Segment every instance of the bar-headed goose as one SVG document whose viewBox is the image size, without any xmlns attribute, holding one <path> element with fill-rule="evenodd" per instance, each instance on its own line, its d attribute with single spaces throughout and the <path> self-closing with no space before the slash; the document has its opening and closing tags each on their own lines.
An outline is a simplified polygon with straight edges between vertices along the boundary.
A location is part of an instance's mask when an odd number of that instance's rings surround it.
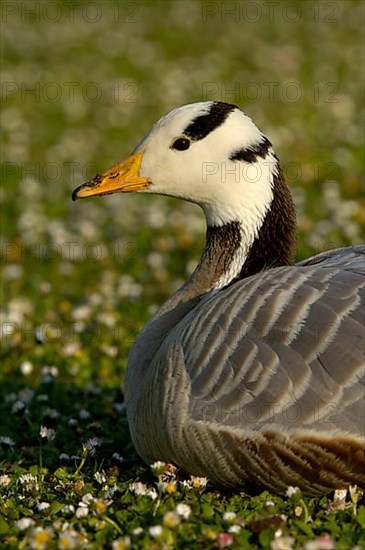
<svg viewBox="0 0 365 550">
<path fill-rule="evenodd" d="M 125 387 L 127 413 L 133 442 L 140 456 L 149 464 L 157 459 L 175 463 L 191 474 L 206 476 L 220 486 L 245 489 L 262 488 L 284 493 L 288 485 L 299 486 L 306 494 L 321 494 L 349 484 L 365 487 L 365 446 L 364 313 L 361 303 L 364 282 L 365 248 L 358 246 L 334 250 L 293 265 L 296 222 L 293 201 L 270 142 L 244 113 L 233 105 L 221 102 L 203 102 L 180 107 L 160 119 L 137 147 L 133 155 L 74 190 L 73 198 L 132 191 L 168 195 L 196 203 L 202 207 L 207 221 L 206 244 L 200 260 L 190 279 L 166 302 L 141 331 L 129 356 Z"/>
</svg>

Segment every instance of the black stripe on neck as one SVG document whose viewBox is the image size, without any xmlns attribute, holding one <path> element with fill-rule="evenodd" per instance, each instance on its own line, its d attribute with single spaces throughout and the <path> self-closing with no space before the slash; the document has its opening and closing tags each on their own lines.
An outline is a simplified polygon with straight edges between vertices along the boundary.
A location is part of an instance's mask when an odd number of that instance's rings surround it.
<svg viewBox="0 0 365 550">
<path fill-rule="evenodd" d="M 278 170 L 278 175 L 275 175 L 273 181 L 273 199 L 262 225 L 251 247 L 248 255 L 239 275 L 238 280 L 267 269 L 287 265 L 292 265 L 294 261 L 296 238 L 296 217 L 295 208 L 290 190 L 285 182 L 283 175 L 279 167 Z"/>
<path fill-rule="evenodd" d="M 237 108 L 236 106 L 228 103 L 215 101 L 212 104 L 208 113 L 196 117 L 186 128 L 183 134 L 195 141 L 203 139 L 210 133 L 224 123 L 230 112 L 231 112 Z"/>
<path fill-rule="evenodd" d="M 232 261 L 236 252 L 240 248 L 242 238 L 240 226 L 240 222 L 231 222 L 220 226 L 208 226 L 206 232 L 206 240 L 205 247 L 191 281 L 197 290 L 198 294 L 203 294 L 212 289 L 221 278 L 226 273 L 231 269 Z"/>
<path fill-rule="evenodd" d="M 220 226 L 208 226 L 206 233 L 206 247 L 205 252 L 207 257 L 215 262 L 215 270 L 219 273 L 219 277 L 229 270 L 233 256 L 241 244 L 241 238 L 240 222 L 230 222 Z"/>
<path fill-rule="evenodd" d="M 272 145 L 268 138 L 264 135 L 263 138 L 259 143 L 251 145 L 251 146 L 245 149 L 241 149 L 237 151 L 230 155 L 230 160 L 235 161 L 244 161 L 248 163 L 252 163 L 257 161 L 257 158 L 265 158 L 267 154 L 269 149 Z"/>
<path fill-rule="evenodd" d="M 295 252 L 296 234 L 296 213 L 291 193 L 285 181 L 279 165 L 278 172 L 273 179 L 273 199 L 262 225 L 249 250 L 246 258 L 237 277 L 228 282 L 227 287 L 239 280 L 271 268 L 293 264 Z M 192 282 L 197 290 L 198 294 L 202 294 L 213 288 L 220 279 L 230 272 L 235 254 L 242 245 L 242 234 L 241 222 L 235 221 L 221 226 L 208 226 L 206 233 L 206 244 L 200 261 L 192 277 Z"/>
</svg>

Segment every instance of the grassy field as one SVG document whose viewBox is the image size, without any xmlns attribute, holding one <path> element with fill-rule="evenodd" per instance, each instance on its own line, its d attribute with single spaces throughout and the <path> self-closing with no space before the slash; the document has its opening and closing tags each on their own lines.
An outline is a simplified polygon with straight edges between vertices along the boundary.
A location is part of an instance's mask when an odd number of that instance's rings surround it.
<svg viewBox="0 0 365 550">
<path fill-rule="evenodd" d="M 299 214 L 298 259 L 326 249 L 363 242 L 364 205 L 363 188 L 363 32 L 364 4 L 360 1 L 201 2 L 192 0 L 147 2 L 42 2 L 2 1 L 2 189 L 1 193 L 2 255 L 2 341 L 0 382 L 0 546 L 5 549 L 152 548 L 182 548 L 365 549 L 365 505 L 360 490 L 311 500 L 290 488 L 286 497 L 263 493 L 253 497 L 219 492 L 201 479 L 191 479 L 169 467 L 143 465 L 130 441 L 123 402 L 123 379 L 127 355 L 135 336 L 154 310 L 185 280 L 197 261 L 203 241 L 204 223 L 199 208 L 173 200 L 151 197 L 116 196 L 71 203 L 72 189 L 128 154 L 157 118 L 179 104 L 216 98 L 239 104 L 272 140 L 294 194 Z"/>
</svg>

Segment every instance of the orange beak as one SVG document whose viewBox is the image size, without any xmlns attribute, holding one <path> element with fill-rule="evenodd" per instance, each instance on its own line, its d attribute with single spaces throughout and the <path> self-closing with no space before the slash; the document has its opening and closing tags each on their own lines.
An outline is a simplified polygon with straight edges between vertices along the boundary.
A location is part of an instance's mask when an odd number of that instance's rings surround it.
<svg viewBox="0 0 365 550">
<path fill-rule="evenodd" d="M 133 192 L 146 190 L 152 182 L 149 178 L 144 178 L 139 175 L 142 159 L 144 152 L 143 150 L 128 157 L 124 160 L 116 164 L 102 175 L 97 175 L 92 179 L 76 188 L 72 194 L 72 200 L 93 196 L 97 196 L 122 192 Z"/>
</svg>

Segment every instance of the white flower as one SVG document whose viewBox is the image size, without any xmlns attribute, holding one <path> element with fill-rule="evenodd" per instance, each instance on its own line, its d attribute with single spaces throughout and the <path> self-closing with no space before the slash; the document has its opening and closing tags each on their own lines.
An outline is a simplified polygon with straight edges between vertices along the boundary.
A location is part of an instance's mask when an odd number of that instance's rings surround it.
<svg viewBox="0 0 365 550">
<path fill-rule="evenodd" d="M 177 503 L 176 510 L 177 514 L 184 519 L 188 519 L 190 517 L 191 511 L 191 507 L 187 504 L 183 503 L 179 503 L 178 505 Z"/>
<path fill-rule="evenodd" d="M 79 535 L 76 530 L 70 529 L 60 533 L 58 541 L 58 550 L 73 550 L 77 548 L 78 546 L 79 539 Z"/>
<path fill-rule="evenodd" d="M 327 535 L 320 536 L 316 538 L 313 540 L 309 541 L 304 545 L 304 549 L 307 550 L 332 550 L 336 547 L 335 542 L 331 536 L 331 535 L 327 534 Z"/>
<path fill-rule="evenodd" d="M 178 514 L 176 512 L 172 511 L 167 511 L 163 518 L 163 523 L 166 527 L 173 528 L 177 527 L 180 523 L 180 519 Z"/>
<path fill-rule="evenodd" d="M 49 528 L 35 527 L 32 533 L 32 537 L 30 543 L 30 547 L 35 550 L 46 550 L 49 546 L 54 536 L 54 532 Z"/>
<path fill-rule="evenodd" d="M 208 481 L 208 480 L 206 477 L 190 476 L 190 482 L 192 487 L 195 488 L 203 488 L 207 485 Z"/>
<path fill-rule="evenodd" d="M 160 481 L 157 485 L 159 492 L 170 494 L 175 493 L 177 490 L 177 485 L 175 481 L 164 482 Z"/>
<path fill-rule="evenodd" d="M 346 499 L 347 493 L 347 489 L 336 489 L 334 493 L 334 501 L 345 501 Z"/>
<path fill-rule="evenodd" d="M 236 513 L 235 513 L 231 511 L 228 511 L 223 514 L 223 520 L 229 523 L 232 523 L 236 518 Z"/>
<path fill-rule="evenodd" d="M 138 527 L 134 529 L 133 528 L 132 534 L 135 536 L 139 536 L 143 533 L 143 529 L 142 527 Z"/>
<path fill-rule="evenodd" d="M 158 538 L 162 535 L 163 531 L 163 529 L 161 525 L 154 525 L 149 528 L 149 532 L 152 538 Z"/>
<path fill-rule="evenodd" d="M 152 473 L 158 476 L 165 472 L 166 467 L 166 463 L 162 461 L 155 461 L 155 462 L 150 465 L 150 466 Z"/>
<path fill-rule="evenodd" d="M 26 489 L 27 491 L 31 491 L 33 490 L 38 491 L 39 489 L 38 479 L 37 477 L 32 475 L 33 474 L 22 474 L 19 478 L 19 480 L 22 485 L 26 485 Z"/>
<path fill-rule="evenodd" d="M 112 459 L 118 462 L 123 462 L 124 460 L 124 459 L 119 453 L 115 452 L 114 454 L 113 452 Z"/>
<path fill-rule="evenodd" d="M 33 474 L 22 474 L 19 478 L 19 480 L 22 484 L 27 483 L 37 482 L 37 477 L 32 475 Z"/>
<path fill-rule="evenodd" d="M 72 505 L 65 505 L 62 509 L 61 511 L 66 515 L 73 515 L 75 513 L 75 509 L 74 505 L 70 504 Z"/>
<path fill-rule="evenodd" d="M 289 499 L 291 497 L 300 491 L 300 489 L 298 487 L 294 486 L 288 486 L 286 491 L 286 495 Z"/>
<path fill-rule="evenodd" d="M 57 366 L 53 365 L 49 366 L 47 365 L 43 367 L 42 366 L 41 372 L 42 376 L 42 380 L 44 383 L 48 383 L 53 381 L 53 379 L 57 377 L 59 372 Z"/>
<path fill-rule="evenodd" d="M 116 491 L 118 491 L 118 486 L 119 485 L 115 484 L 112 486 L 106 486 L 108 487 L 104 488 L 104 492 L 105 498 L 112 498 Z"/>
<path fill-rule="evenodd" d="M 26 405 L 23 401 L 19 400 L 17 400 L 13 405 L 11 409 L 11 413 L 14 414 L 25 413 L 26 411 Z"/>
<path fill-rule="evenodd" d="M 112 542 L 112 549 L 115 550 L 125 550 L 131 547 L 131 538 L 127 535 Z"/>
<path fill-rule="evenodd" d="M 51 505 L 47 502 L 40 502 L 37 506 L 38 511 L 43 511 L 49 508 L 50 506 Z"/>
<path fill-rule="evenodd" d="M 21 531 L 25 530 L 34 525 L 34 519 L 25 517 L 18 520 L 17 521 L 17 526 Z"/>
<path fill-rule="evenodd" d="M 150 499 L 154 501 L 158 496 L 158 495 L 157 491 L 153 488 L 149 489 L 148 490 L 146 493 L 146 497 L 147 495 Z"/>
<path fill-rule="evenodd" d="M 5 474 L 1 475 L 0 476 L 0 486 L 6 487 L 7 486 L 11 483 L 11 479 L 9 475 Z"/>
<path fill-rule="evenodd" d="M 140 482 L 135 482 L 129 485 L 129 490 L 136 496 L 147 496 L 153 500 L 155 500 L 158 496 L 157 491 L 153 488 L 149 488 L 144 484 Z"/>
<path fill-rule="evenodd" d="M 190 489 L 188 490 L 192 489 L 192 487 L 191 482 L 190 482 L 186 480 L 182 480 L 184 481 L 180 481 L 180 487 L 183 489 Z"/>
<path fill-rule="evenodd" d="M 9 437 L 5 436 L 1 436 L 0 439 L 0 446 L 9 447 L 13 447 L 15 444 L 14 440 Z"/>
<path fill-rule="evenodd" d="M 143 495 L 141 496 L 146 495 L 147 491 L 148 490 L 146 485 L 140 482 L 134 482 L 129 485 L 129 489 L 134 495 L 138 496 Z"/>
<path fill-rule="evenodd" d="M 89 505 L 95 501 L 95 499 L 91 493 L 86 493 L 82 498 L 82 502 L 79 503 L 79 505 L 84 505 L 82 504 Z"/>
<path fill-rule="evenodd" d="M 232 534 L 236 534 L 240 532 L 241 528 L 241 526 L 239 525 L 231 525 L 228 530 L 228 532 Z"/>
<path fill-rule="evenodd" d="M 55 440 L 56 432 L 55 430 L 51 428 L 47 428 L 46 426 L 41 426 L 39 434 L 40 435 L 42 439 L 46 439 L 49 441 Z"/>
<path fill-rule="evenodd" d="M 273 541 L 272 541 L 270 546 L 271 550 L 290 550 L 293 548 L 294 540 L 292 537 L 279 537 L 281 538 L 277 538 Z"/>
<path fill-rule="evenodd" d="M 68 462 L 70 459 L 70 455 L 69 455 L 65 453 L 61 453 L 59 456 L 59 460 L 61 461 Z"/>
<path fill-rule="evenodd" d="M 68 357 L 73 356 L 81 349 L 80 346 L 80 344 L 76 342 L 72 342 L 64 345 L 62 349 L 64 355 Z"/>
<path fill-rule="evenodd" d="M 33 364 L 29 361 L 25 361 L 21 363 L 20 368 L 21 371 L 24 376 L 31 374 L 33 370 Z"/>
<path fill-rule="evenodd" d="M 84 321 L 88 319 L 91 316 L 92 312 L 92 308 L 89 306 L 85 304 L 77 307 L 73 310 L 72 315 L 74 320 L 79 321 Z"/>
<path fill-rule="evenodd" d="M 95 437 L 88 439 L 83 445 L 83 449 L 89 451 L 91 456 L 94 456 L 96 452 L 97 446 L 98 448 L 101 444 L 101 440 L 98 438 L 96 437 Z"/>
<path fill-rule="evenodd" d="M 77 509 L 76 510 L 76 517 L 79 518 L 85 517 L 88 515 L 89 511 L 89 509 L 87 505 L 83 503 L 79 503 L 79 505 Z"/>
<path fill-rule="evenodd" d="M 97 472 L 99 471 L 95 472 L 94 477 L 99 484 L 101 484 L 106 483 L 107 479 L 105 473 L 103 472 Z"/>
</svg>

